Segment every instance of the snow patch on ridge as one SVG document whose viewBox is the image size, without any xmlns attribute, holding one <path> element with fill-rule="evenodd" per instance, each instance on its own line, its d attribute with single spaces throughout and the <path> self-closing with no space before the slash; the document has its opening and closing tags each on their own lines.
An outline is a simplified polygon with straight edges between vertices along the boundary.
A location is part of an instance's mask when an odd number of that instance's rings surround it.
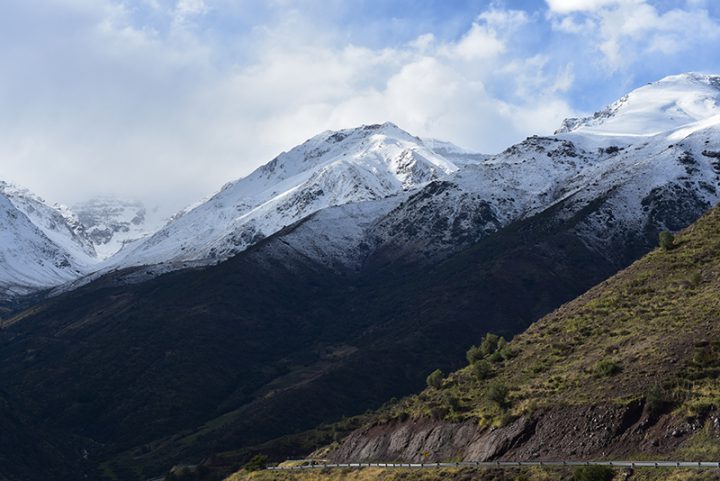
<svg viewBox="0 0 720 481">
<path fill-rule="evenodd" d="M 556 134 L 573 132 L 578 133 L 619 137 L 654 136 L 720 114 L 720 76 L 690 73 L 667 77 L 637 89 L 590 117 L 579 119 L 566 119 Z"/>
</svg>

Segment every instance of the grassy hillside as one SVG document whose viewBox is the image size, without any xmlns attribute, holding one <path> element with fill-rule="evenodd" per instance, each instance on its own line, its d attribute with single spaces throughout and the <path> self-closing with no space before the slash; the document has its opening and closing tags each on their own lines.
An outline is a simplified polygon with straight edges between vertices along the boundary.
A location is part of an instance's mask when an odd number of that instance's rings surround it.
<svg viewBox="0 0 720 481">
<path fill-rule="evenodd" d="M 700 415 L 720 405 L 720 281 L 720 210 L 715 209 L 679 236 L 671 249 L 659 248 L 623 271 L 537 322 L 507 345 L 484 357 L 480 352 L 475 363 L 446 377 L 439 389 L 430 388 L 404 402 L 391 416 L 433 416 L 455 421 L 470 418 L 487 425 L 502 425 L 519 416 L 543 408 L 563 404 L 586 405 L 606 402 L 626 404 L 634 400 L 648 399 L 659 407 L 664 403 L 670 404 L 679 412 L 690 417 Z"/>
<path fill-rule="evenodd" d="M 593 410 L 597 406 L 637 406 L 636 420 L 626 422 L 621 435 L 629 441 L 619 450 L 608 443 L 608 455 L 631 459 L 660 458 L 710 461 L 720 459 L 720 242 L 720 209 L 714 209 L 677 237 L 669 248 L 660 248 L 539 321 L 507 344 L 492 337 L 469 352 L 468 366 L 445 377 L 440 382 L 378 414 L 373 421 L 355 434 L 355 440 L 373 436 L 372 429 L 379 430 L 378 438 L 390 437 L 399 426 L 408 431 L 428 420 L 459 429 L 475 425 L 491 435 L 518 424 L 517 419 L 547 416 L 549 412 L 569 416 L 582 412 L 585 419 L 550 419 L 562 427 L 598 421 L 588 416 L 601 416 L 609 411 Z M 520 473 L 509 470 L 468 475 L 458 471 L 429 473 L 366 471 L 338 478 L 338 473 L 289 473 L 277 478 L 267 473 L 237 473 L 232 481 L 274 479 L 331 481 L 335 479 L 434 479 L 526 479 L 531 480 L 576 479 L 571 471 L 533 470 Z M 630 478 L 640 480 L 684 480 L 717 479 L 717 471 L 669 471 L 638 469 Z M 557 433 L 564 443 L 587 441 L 587 433 Z M 361 456 L 359 446 L 345 449 L 345 456 Z M 515 445 L 505 452 L 522 453 Z M 602 457 L 606 452 L 597 450 L 594 457 Z M 615 479 L 626 479 L 619 471 Z M 540 434 L 530 431 L 529 438 Z M 542 440 L 551 445 L 554 440 Z"/>
</svg>

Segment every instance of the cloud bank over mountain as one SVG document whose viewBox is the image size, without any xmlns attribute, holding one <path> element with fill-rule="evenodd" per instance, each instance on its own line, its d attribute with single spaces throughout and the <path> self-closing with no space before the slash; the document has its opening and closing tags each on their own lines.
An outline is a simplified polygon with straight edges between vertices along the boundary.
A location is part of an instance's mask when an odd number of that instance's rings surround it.
<svg viewBox="0 0 720 481">
<path fill-rule="evenodd" d="M 0 22 L 0 60 L 12 66 L 0 80 L 0 162 L 4 176 L 53 200 L 74 203 L 98 194 L 112 193 L 156 204 L 162 199 L 169 212 L 215 191 L 227 179 L 243 175 L 320 130 L 391 121 L 416 134 L 447 139 L 467 148 L 493 153 L 531 134 L 550 134 L 565 117 L 582 115 L 591 107 L 611 101 L 633 84 L 679 71 L 720 69 L 720 54 L 699 47 L 717 40 L 720 29 L 718 5 L 698 0 L 665 2 L 663 9 L 643 0 L 550 0 L 546 2 L 392 2 L 288 1 L 162 0 L 33 0 L 4 6 Z"/>
</svg>

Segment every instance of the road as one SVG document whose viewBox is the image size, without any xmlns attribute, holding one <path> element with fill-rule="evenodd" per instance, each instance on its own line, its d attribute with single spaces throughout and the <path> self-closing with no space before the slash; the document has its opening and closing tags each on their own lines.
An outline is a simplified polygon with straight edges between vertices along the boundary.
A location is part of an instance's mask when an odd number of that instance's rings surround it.
<svg viewBox="0 0 720 481">
<path fill-rule="evenodd" d="M 536 467 L 541 466 L 553 467 L 560 466 L 587 466 L 594 465 L 616 467 L 639 468 L 689 468 L 720 469 L 720 461 L 715 462 L 665 461 L 490 461 L 485 462 L 427 463 L 348 463 L 326 464 L 313 464 L 283 467 L 268 467 L 269 470 L 294 470 L 348 468 L 362 468 L 371 467 L 391 469 L 403 469 L 414 468 L 421 469 L 444 468 L 459 468 L 463 467 L 482 468 Z"/>
</svg>

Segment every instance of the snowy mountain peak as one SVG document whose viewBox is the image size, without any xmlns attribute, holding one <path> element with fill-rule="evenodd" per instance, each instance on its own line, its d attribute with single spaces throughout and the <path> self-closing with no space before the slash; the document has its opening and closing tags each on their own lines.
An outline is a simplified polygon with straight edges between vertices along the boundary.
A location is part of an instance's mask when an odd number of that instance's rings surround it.
<svg viewBox="0 0 720 481">
<path fill-rule="evenodd" d="M 575 133 L 623 137 L 651 136 L 676 130 L 720 115 L 720 76 L 695 73 L 686 73 L 667 77 L 634 90 L 590 117 L 566 119 L 556 134 Z"/>
<path fill-rule="evenodd" d="M 0 301 L 73 280 L 91 271 L 96 261 L 95 253 L 92 245 L 85 236 L 84 228 L 77 218 L 66 208 L 62 206 L 51 207 L 40 198 L 29 191 L 4 182 L 0 181 Z"/>
<path fill-rule="evenodd" d="M 0 181 L 0 192 L 21 212 L 26 216 L 53 242 L 61 247 L 83 264 L 93 264 L 96 260 L 96 253 L 92 244 L 87 237 L 84 227 L 75 214 L 65 206 L 58 204 L 51 206 L 47 204 L 45 200 L 28 190 L 14 185 L 4 181 Z"/>
<path fill-rule="evenodd" d="M 387 122 L 382 124 L 365 125 L 355 128 L 322 132 L 287 152 L 281 154 L 249 176 L 263 185 L 274 183 L 334 162 L 366 161 L 368 153 L 375 152 L 386 162 L 392 161 L 392 151 L 399 150 L 415 151 L 423 142 L 392 123 Z M 444 161 L 439 155 L 429 155 L 426 160 L 445 172 L 456 170 L 455 166 Z M 245 178 L 235 183 L 246 181 Z"/>
<path fill-rule="evenodd" d="M 388 122 L 383 124 L 365 125 L 357 128 L 324 132 L 281 154 L 246 177 L 225 185 L 221 191 L 204 203 L 183 213 L 147 240 L 128 247 L 109 261 L 110 265 L 135 265 L 168 261 L 182 261 L 206 259 L 221 259 L 239 251 L 319 210 L 348 203 L 377 200 L 421 187 L 434 180 L 443 178 L 458 170 L 458 165 L 427 147 L 422 140 Z"/>
</svg>

